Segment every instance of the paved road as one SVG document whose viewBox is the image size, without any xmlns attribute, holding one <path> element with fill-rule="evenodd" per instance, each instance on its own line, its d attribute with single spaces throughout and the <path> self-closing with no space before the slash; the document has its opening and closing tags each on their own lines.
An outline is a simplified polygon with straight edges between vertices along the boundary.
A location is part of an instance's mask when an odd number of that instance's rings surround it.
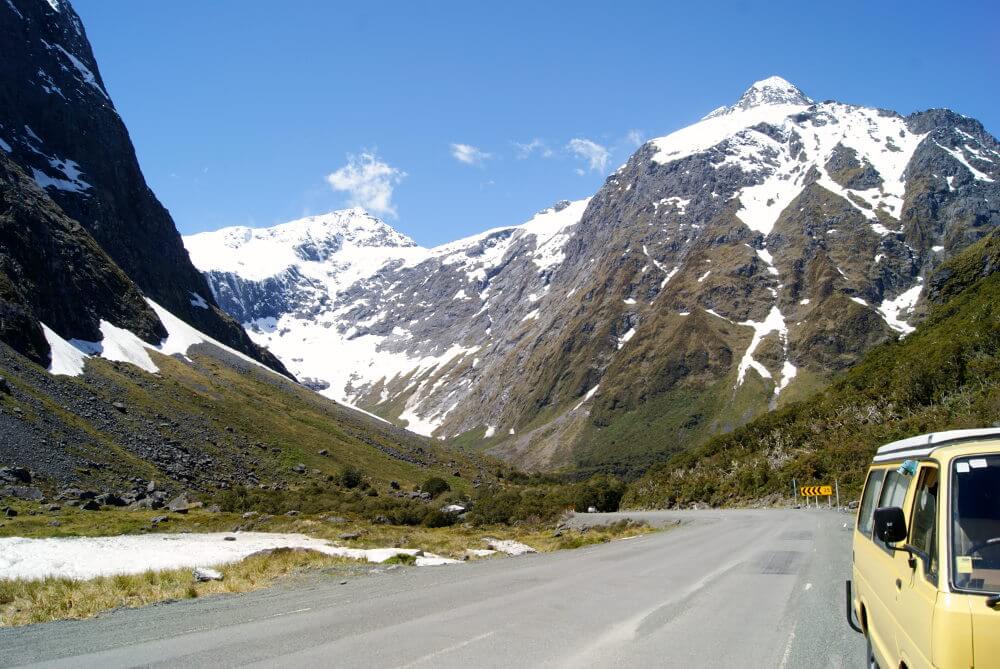
<svg viewBox="0 0 1000 669">
<path fill-rule="evenodd" d="M 572 551 L 435 568 L 411 568 L 350 580 L 345 586 L 318 579 L 294 586 L 229 597 L 204 599 L 114 613 L 91 621 L 55 623 L 0 631 L 0 664 L 62 667 L 179 666 L 494 667 L 848 667 L 861 665 L 863 641 L 844 624 L 843 583 L 850 568 L 849 515 L 823 510 L 633 513 L 656 523 L 684 522 L 668 532 Z M 578 522 L 607 519 L 589 515 Z"/>
</svg>

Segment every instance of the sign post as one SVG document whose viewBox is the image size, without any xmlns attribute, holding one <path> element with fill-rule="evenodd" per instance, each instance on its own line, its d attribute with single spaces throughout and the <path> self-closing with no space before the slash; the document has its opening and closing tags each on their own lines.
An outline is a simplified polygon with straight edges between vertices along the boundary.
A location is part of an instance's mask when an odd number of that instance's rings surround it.
<svg viewBox="0 0 1000 669">
<path fill-rule="evenodd" d="M 825 485 L 817 485 L 813 486 L 802 486 L 798 488 L 799 495 L 806 498 L 806 506 L 808 507 L 809 498 L 812 497 L 816 498 L 815 502 L 816 508 L 819 508 L 819 498 L 823 496 L 828 496 L 828 504 L 832 509 L 832 498 L 834 491 L 833 486 Z"/>
</svg>

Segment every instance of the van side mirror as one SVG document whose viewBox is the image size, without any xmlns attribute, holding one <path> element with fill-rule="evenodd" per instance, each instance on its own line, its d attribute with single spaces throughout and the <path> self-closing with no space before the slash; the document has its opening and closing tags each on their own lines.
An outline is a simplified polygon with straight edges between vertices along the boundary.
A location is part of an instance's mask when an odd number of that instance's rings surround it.
<svg viewBox="0 0 1000 669">
<path fill-rule="evenodd" d="M 885 543 L 894 543 L 905 540 L 908 534 L 904 514 L 902 509 L 898 507 L 883 507 L 875 509 L 874 514 L 874 524 L 876 536 Z"/>
</svg>

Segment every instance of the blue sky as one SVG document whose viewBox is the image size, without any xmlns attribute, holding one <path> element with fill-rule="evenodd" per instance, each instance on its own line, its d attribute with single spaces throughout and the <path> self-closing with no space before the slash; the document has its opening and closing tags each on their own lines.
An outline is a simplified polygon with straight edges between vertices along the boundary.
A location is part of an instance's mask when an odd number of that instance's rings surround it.
<svg viewBox="0 0 1000 669">
<path fill-rule="evenodd" d="M 754 81 L 777 73 L 814 97 L 910 111 L 941 106 L 978 118 L 995 136 L 1000 129 L 1000 8 L 990 0 L 943 5 L 939 2 L 586 2 L 330 2 L 322 0 L 177 0 L 155 2 L 128 0 L 76 0 L 109 90 L 131 133 L 146 177 L 184 234 L 231 225 L 265 226 L 363 201 L 420 244 L 433 245 L 493 227 L 519 223 L 555 201 L 591 195 L 642 139 L 666 134 L 737 98 Z"/>
</svg>

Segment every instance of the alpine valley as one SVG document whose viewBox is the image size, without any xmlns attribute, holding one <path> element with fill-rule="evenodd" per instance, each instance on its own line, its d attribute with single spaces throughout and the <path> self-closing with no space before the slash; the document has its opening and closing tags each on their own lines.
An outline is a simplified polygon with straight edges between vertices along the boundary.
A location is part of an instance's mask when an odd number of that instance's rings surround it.
<svg viewBox="0 0 1000 669">
<path fill-rule="evenodd" d="M 282 490 L 291 482 L 308 483 L 330 480 L 347 466 L 360 469 L 372 482 L 417 484 L 435 471 L 447 476 L 467 474 L 456 487 L 470 486 L 479 474 L 478 463 L 446 453 L 430 441 L 319 396 L 294 381 L 282 362 L 249 338 L 239 323 L 218 307 L 204 277 L 193 266 L 170 216 L 145 183 L 127 131 L 111 101 L 78 16 L 66 0 L 5 0 L 0 6 L 0 262 L 0 495 L 36 501 L 62 490 L 79 504 L 83 494 L 95 504 L 162 506 L 167 496 L 190 490 L 210 493 L 242 486 Z"/>
<path fill-rule="evenodd" d="M 559 203 L 524 222 L 427 250 L 359 208 L 334 212 L 264 229 L 234 227 L 184 238 L 193 263 L 203 272 L 214 300 L 307 386 L 416 432 L 502 457 L 525 468 L 632 473 L 820 389 L 878 344 L 910 334 L 924 316 L 928 278 L 937 266 L 1000 226 L 1000 146 L 978 121 L 938 108 L 908 115 L 838 102 L 815 102 L 789 82 L 775 76 L 754 83 L 734 104 L 716 109 L 693 125 L 645 143 L 589 199 Z"/>
</svg>

